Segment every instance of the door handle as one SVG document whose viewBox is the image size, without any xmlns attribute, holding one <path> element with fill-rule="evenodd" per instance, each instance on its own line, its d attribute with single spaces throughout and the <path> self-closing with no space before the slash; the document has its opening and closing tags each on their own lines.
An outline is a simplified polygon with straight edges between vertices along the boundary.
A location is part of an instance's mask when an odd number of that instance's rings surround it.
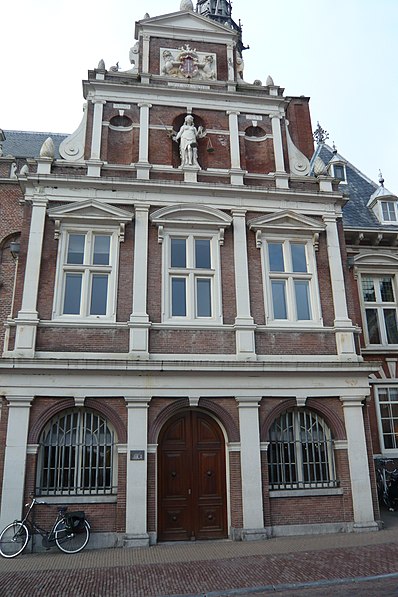
<svg viewBox="0 0 398 597">
<path fill-rule="evenodd" d="M 188 495 L 191 495 L 191 489 L 188 489 Z"/>
</svg>

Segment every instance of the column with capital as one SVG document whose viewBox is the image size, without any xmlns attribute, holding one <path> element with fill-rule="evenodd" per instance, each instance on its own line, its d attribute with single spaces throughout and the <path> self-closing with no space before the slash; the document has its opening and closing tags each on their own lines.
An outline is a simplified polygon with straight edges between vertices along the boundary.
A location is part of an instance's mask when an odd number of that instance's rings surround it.
<svg viewBox="0 0 398 597">
<path fill-rule="evenodd" d="M 140 120 L 139 143 L 139 159 L 136 165 L 138 179 L 149 179 L 149 171 L 151 167 L 148 160 L 149 148 L 149 111 L 152 106 L 150 103 L 139 103 L 138 106 L 140 109 Z"/>
<path fill-rule="evenodd" d="M 339 239 L 336 218 L 336 214 L 324 215 L 323 220 L 326 225 L 326 232 L 327 246 L 334 310 L 335 316 L 334 325 L 336 329 L 336 344 L 339 355 L 347 355 L 356 356 L 354 336 L 354 330 L 351 319 L 348 316 L 347 301 Z"/>
<path fill-rule="evenodd" d="M 8 415 L 6 445 L 5 449 L 3 481 L 2 486 L 0 517 L 0 530 L 8 524 L 16 519 L 20 519 L 23 507 L 27 445 L 30 406 L 33 400 L 33 396 L 7 396 L 8 404 Z"/>
<path fill-rule="evenodd" d="M 284 116 L 279 112 L 270 114 L 272 128 L 273 142 L 275 161 L 275 183 L 277 188 L 289 188 L 288 178 L 288 174 L 286 173 L 284 161 L 281 127 L 281 120 Z"/>
<path fill-rule="evenodd" d="M 364 423 L 363 416 L 363 404 L 364 396 L 341 396 L 340 399 L 343 405 L 344 417 L 347 437 L 348 451 L 348 459 L 351 483 L 351 487 L 354 518 L 354 530 L 378 530 L 377 524 L 374 520 L 374 515 L 372 499 L 372 493 L 369 472 L 369 466 Z"/>
<path fill-rule="evenodd" d="M 236 343 L 236 353 L 238 357 L 244 359 L 256 359 L 255 348 L 254 323 L 251 313 L 250 304 L 249 281 L 247 247 L 246 224 L 245 209 L 232 209 L 233 223 L 234 245 L 235 280 L 236 302 L 236 317 L 235 321 Z"/>
<path fill-rule="evenodd" d="M 266 538 L 266 532 L 264 528 L 261 464 L 260 445 L 259 408 L 260 397 L 238 396 L 236 398 L 238 403 L 240 436 L 240 443 L 242 495 L 243 519 L 243 539 L 261 539 Z"/>
<path fill-rule="evenodd" d="M 91 144 L 90 158 L 87 162 L 87 175 L 92 176 L 99 177 L 101 172 L 101 167 L 103 163 L 100 158 L 101 152 L 102 129 L 103 113 L 103 107 L 106 102 L 107 101 L 93 98 L 92 101 L 94 107 Z"/>
<path fill-rule="evenodd" d="M 28 244 L 21 309 L 16 319 L 16 335 L 14 352 L 15 356 L 26 357 L 32 357 L 34 356 L 38 318 L 37 305 L 40 271 L 47 203 L 48 203 L 47 197 L 39 194 L 33 196 L 31 202 L 32 206 L 32 210 Z"/>
<path fill-rule="evenodd" d="M 126 533 L 124 541 L 125 547 L 149 546 L 149 537 L 147 529 L 147 429 L 148 409 L 150 398 L 131 396 L 125 396 L 128 414 L 127 464 L 126 493 Z"/>
<path fill-rule="evenodd" d="M 241 168 L 240 155 L 239 132 L 238 123 L 238 118 L 240 111 L 232 110 L 226 112 L 229 117 L 230 148 L 231 167 L 230 170 L 230 180 L 232 185 L 243 185 L 244 181 L 243 180 L 244 172 Z"/>
<path fill-rule="evenodd" d="M 148 222 L 149 204 L 135 204 L 134 266 L 133 271 L 133 294 L 132 311 L 129 324 L 130 332 L 130 354 L 139 357 L 148 357 L 148 346 L 149 318 L 147 312 L 147 273 L 148 251 Z"/>
</svg>

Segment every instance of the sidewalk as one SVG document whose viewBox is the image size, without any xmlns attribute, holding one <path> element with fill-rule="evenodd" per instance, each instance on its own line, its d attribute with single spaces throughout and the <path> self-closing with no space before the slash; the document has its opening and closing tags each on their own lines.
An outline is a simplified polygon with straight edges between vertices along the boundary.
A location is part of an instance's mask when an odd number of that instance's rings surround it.
<svg viewBox="0 0 398 597">
<path fill-rule="evenodd" d="M 70 597 L 131 597 L 180 596 L 254 595 L 254 590 L 258 588 L 257 594 L 291 595 L 295 584 L 312 583 L 321 587 L 323 582 L 381 575 L 392 575 L 389 579 L 391 586 L 398 586 L 398 513 L 385 513 L 386 527 L 380 532 L 328 535 L 271 539 L 267 541 L 243 542 L 228 541 L 160 544 L 147 549 L 126 549 L 86 550 L 79 554 L 69 556 L 54 550 L 41 554 L 25 554 L 12 560 L 0 559 L 0 597 Z M 363 594 L 370 595 L 368 583 L 364 583 Z M 309 585 L 305 594 L 313 595 Z M 322 589 L 322 596 L 329 594 Z M 398 591 L 387 594 L 398 595 Z M 383 594 L 379 589 L 376 594 Z"/>
</svg>

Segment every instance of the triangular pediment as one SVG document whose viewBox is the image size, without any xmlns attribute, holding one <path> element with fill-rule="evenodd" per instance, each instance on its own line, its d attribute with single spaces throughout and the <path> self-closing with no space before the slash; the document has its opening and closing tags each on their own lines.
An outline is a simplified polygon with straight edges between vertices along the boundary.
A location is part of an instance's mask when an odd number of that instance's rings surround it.
<svg viewBox="0 0 398 597">
<path fill-rule="evenodd" d="M 232 218 L 223 212 L 217 209 L 202 205 L 192 205 L 180 204 L 159 209 L 151 214 L 151 221 L 155 224 L 164 226 L 167 225 L 182 225 L 186 224 L 191 225 L 213 227 L 226 227 L 231 224 Z"/>
<path fill-rule="evenodd" d="M 177 37 L 178 33 L 175 29 L 183 31 L 190 30 L 201 32 L 203 34 L 216 34 L 231 38 L 236 36 L 236 33 L 229 27 L 216 23 L 208 18 L 191 11 L 179 11 L 141 20 L 136 23 L 136 39 L 140 30 L 144 31 L 154 29 L 164 29 L 168 30 L 169 38 L 172 31 L 173 37 Z"/>
<path fill-rule="evenodd" d="M 255 231 L 269 231 L 281 233 L 286 231 L 290 232 L 309 233 L 319 233 L 325 229 L 325 225 L 321 222 L 312 218 L 288 210 L 280 212 L 266 215 L 255 218 L 249 221 L 249 228 Z"/>
<path fill-rule="evenodd" d="M 106 203 L 102 203 L 93 199 L 59 206 L 48 210 L 48 215 L 51 219 L 58 220 L 82 221 L 97 222 L 106 222 L 115 221 L 119 223 L 123 222 L 126 223 L 133 219 L 133 214 L 124 210 L 117 208 Z"/>
</svg>

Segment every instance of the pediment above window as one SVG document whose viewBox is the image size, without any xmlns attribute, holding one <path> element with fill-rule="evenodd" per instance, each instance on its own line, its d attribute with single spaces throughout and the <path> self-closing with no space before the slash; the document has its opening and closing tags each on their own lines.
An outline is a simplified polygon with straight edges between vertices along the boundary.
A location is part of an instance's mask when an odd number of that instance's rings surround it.
<svg viewBox="0 0 398 597">
<path fill-rule="evenodd" d="M 292 211 L 287 210 L 281 212 L 270 214 L 252 219 L 248 223 L 250 229 L 255 231 L 259 230 L 264 231 L 277 232 L 281 233 L 285 231 L 292 232 L 301 232 L 303 233 L 320 232 L 325 229 L 325 225 L 317 220 L 298 214 Z"/>
<path fill-rule="evenodd" d="M 96 200 L 86 200 L 81 202 L 72 203 L 49 209 L 47 213 L 50 219 L 55 220 L 55 238 L 59 238 L 60 225 L 64 222 L 71 224 L 86 224 L 89 226 L 103 224 L 119 225 L 121 237 L 124 235 L 124 226 L 134 218 L 133 214 L 124 210 Z"/>
<path fill-rule="evenodd" d="M 188 226 L 190 228 L 194 227 L 199 230 L 219 230 L 221 243 L 222 241 L 225 228 L 231 225 L 232 217 L 217 209 L 202 205 L 194 205 L 188 206 L 184 204 L 180 204 L 159 209 L 151 214 L 150 218 L 152 223 L 158 226 L 159 242 L 162 242 L 164 228 L 184 229 Z"/>
<path fill-rule="evenodd" d="M 281 212 L 270 214 L 252 219 L 248 223 L 250 229 L 256 232 L 256 243 L 259 248 L 261 246 L 263 233 L 293 236 L 299 236 L 312 237 L 315 244 L 318 241 L 319 233 L 325 230 L 325 225 L 318 221 L 289 210 L 286 210 Z"/>
<path fill-rule="evenodd" d="M 384 253 L 375 253 L 362 254 L 354 257 L 354 265 L 360 267 L 366 267 L 373 266 L 371 267 L 380 266 L 386 266 L 384 267 L 392 266 L 396 269 L 398 262 L 398 256 L 390 254 Z"/>
</svg>

